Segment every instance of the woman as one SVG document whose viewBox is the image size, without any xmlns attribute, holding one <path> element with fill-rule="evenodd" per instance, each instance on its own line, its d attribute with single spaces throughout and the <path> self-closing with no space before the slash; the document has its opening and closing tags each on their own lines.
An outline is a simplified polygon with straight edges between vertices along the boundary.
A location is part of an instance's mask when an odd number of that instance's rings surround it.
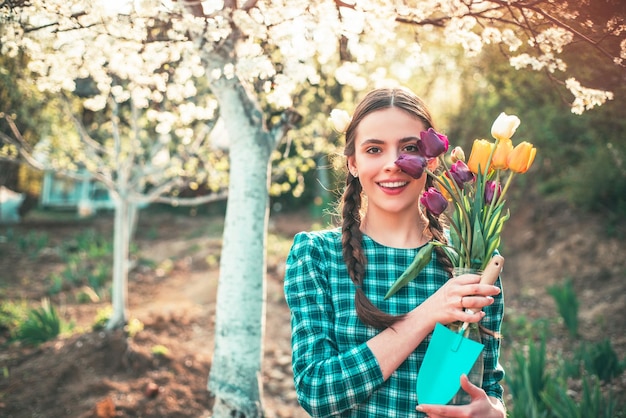
<svg viewBox="0 0 626 418">
<path fill-rule="evenodd" d="M 384 296 L 393 283 L 409 265 L 420 248 L 432 239 L 446 240 L 440 220 L 420 208 L 419 197 L 426 187 L 432 186 L 432 179 L 425 175 L 415 180 L 394 164 L 400 154 L 417 154 L 420 132 L 434 126 L 432 119 L 423 102 L 411 92 L 400 89 L 377 89 L 367 94 L 357 107 L 347 128 L 345 150 L 348 172 L 342 202 L 342 227 L 331 230 L 296 234 L 288 259 L 285 281 L 285 295 L 291 311 L 294 380 L 300 404 L 313 416 L 378 417 L 405 417 L 416 416 L 445 417 L 468 416 L 485 418 L 506 416 L 500 383 L 504 373 L 498 365 L 499 340 L 484 338 L 484 376 L 481 388 L 461 377 L 462 388 L 473 398 L 470 404 L 458 406 L 419 405 L 415 391 L 418 370 L 425 353 L 429 337 L 437 323 L 448 324 L 456 321 L 479 322 L 492 332 L 499 332 L 502 318 L 503 302 L 499 286 L 479 284 L 479 275 L 467 274 L 451 279 L 452 265 L 443 252 L 437 252 L 428 266 L 400 292 L 385 301 Z M 466 313 L 465 308 L 483 309 L 476 314 Z M 429 164 L 433 170 L 437 161 L 432 159 Z"/>
</svg>

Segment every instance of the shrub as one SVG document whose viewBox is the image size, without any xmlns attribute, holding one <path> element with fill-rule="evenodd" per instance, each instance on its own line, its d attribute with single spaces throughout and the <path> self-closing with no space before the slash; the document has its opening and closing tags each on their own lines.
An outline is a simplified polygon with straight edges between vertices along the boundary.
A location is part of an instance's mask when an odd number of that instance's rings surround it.
<svg viewBox="0 0 626 418">
<path fill-rule="evenodd" d="M 597 378 L 584 378 L 583 383 L 581 396 L 578 402 L 573 398 L 569 396 L 565 388 L 555 386 L 551 386 L 549 390 L 542 394 L 542 398 L 549 409 L 552 417 L 559 418 L 616 418 L 616 403 L 611 395 L 604 396 L 601 391 L 601 387 Z"/>
<path fill-rule="evenodd" d="M 4 301 L 0 303 L 0 333 L 8 333 L 9 339 L 15 338 L 19 324 L 24 321 L 28 314 L 28 306 L 26 302 Z"/>
<path fill-rule="evenodd" d="M 607 382 L 619 375 L 624 371 L 624 365 L 620 362 L 616 353 L 613 348 L 609 339 L 606 339 L 602 341 L 594 344 L 582 344 L 580 350 L 578 350 L 579 360 L 587 371 L 595 375 L 603 381 Z"/>
<path fill-rule="evenodd" d="M 26 320 L 19 325 L 17 335 L 18 340 L 30 345 L 38 345 L 44 342 L 52 339 L 58 336 L 61 331 L 61 321 L 52 305 L 51 306 L 48 299 L 43 299 L 41 308 L 31 309 Z"/>
<path fill-rule="evenodd" d="M 539 346 L 533 340 L 528 340 L 526 346 L 528 351 L 521 350 L 514 353 L 514 360 L 511 372 L 507 374 L 507 383 L 513 397 L 515 399 L 514 408 L 509 415 L 510 418 L 536 418 L 546 416 L 543 412 L 545 409 L 541 395 L 550 379 L 546 372 L 546 346 L 545 335 L 542 335 Z"/>
<path fill-rule="evenodd" d="M 548 292 L 556 302 L 558 310 L 569 332 L 570 336 L 575 337 L 578 335 L 578 311 L 579 303 L 575 291 L 574 291 L 571 279 L 567 279 L 563 284 L 556 284 L 547 288 Z"/>
</svg>

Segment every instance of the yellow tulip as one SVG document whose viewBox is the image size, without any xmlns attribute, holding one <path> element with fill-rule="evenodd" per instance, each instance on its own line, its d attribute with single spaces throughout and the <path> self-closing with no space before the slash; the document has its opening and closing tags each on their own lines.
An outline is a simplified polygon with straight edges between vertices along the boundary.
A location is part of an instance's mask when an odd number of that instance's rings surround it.
<svg viewBox="0 0 626 418">
<path fill-rule="evenodd" d="M 492 168 L 497 169 L 507 169 L 508 166 L 507 161 L 509 155 L 513 149 L 512 141 L 508 138 L 505 138 L 498 141 L 492 159 Z"/>
<path fill-rule="evenodd" d="M 520 119 L 514 115 L 507 115 L 506 113 L 502 112 L 497 118 L 494 122 L 491 129 L 491 133 L 493 137 L 499 140 L 510 139 L 516 130 L 520 123 Z"/>
<path fill-rule="evenodd" d="M 490 155 L 493 148 L 494 144 L 484 139 L 478 139 L 474 141 L 468 162 L 467 163 L 469 168 L 474 174 L 478 174 L 480 168 L 480 172 L 484 173 Z"/>
<path fill-rule="evenodd" d="M 508 157 L 507 161 L 509 169 L 517 173 L 525 173 L 529 169 L 533 162 L 536 154 L 536 148 L 530 143 L 524 141 L 516 146 L 511 152 Z"/>
</svg>

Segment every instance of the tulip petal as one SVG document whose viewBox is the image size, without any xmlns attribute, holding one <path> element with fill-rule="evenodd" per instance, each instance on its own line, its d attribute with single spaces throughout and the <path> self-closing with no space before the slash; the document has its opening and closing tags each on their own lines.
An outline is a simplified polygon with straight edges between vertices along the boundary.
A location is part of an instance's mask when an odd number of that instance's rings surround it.
<svg viewBox="0 0 626 418">
<path fill-rule="evenodd" d="M 421 178 L 427 165 L 427 159 L 420 155 L 401 154 L 395 162 L 395 166 L 396 165 L 404 172 L 416 179 Z"/>
</svg>

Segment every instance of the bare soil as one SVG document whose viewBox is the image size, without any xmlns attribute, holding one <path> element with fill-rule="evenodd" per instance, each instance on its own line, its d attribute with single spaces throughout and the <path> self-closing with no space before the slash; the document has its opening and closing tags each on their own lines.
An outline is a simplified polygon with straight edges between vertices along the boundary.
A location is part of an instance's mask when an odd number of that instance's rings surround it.
<svg viewBox="0 0 626 418">
<path fill-rule="evenodd" d="M 221 244 L 220 239 L 200 233 L 207 224 L 221 222 L 220 218 L 149 212 L 141 214 L 136 242 L 138 249 L 135 257 L 152 260 L 152 266 L 140 263 L 131 271 L 129 282 L 130 317 L 143 323 L 143 329 L 130 338 L 123 332 L 91 331 L 97 311 L 108 306 L 108 301 L 77 303 L 75 296 L 76 288 L 49 297 L 66 321 L 73 321 L 78 332 L 34 347 L 9 342 L 6 330 L 0 330 L 0 417 L 211 417 L 212 398 L 206 388 L 211 362 L 218 265 Z M 601 219 L 579 215 L 556 204 L 526 205 L 511 209 L 514 215 L 505 228 L 502 250 L 506 260 L 503 276 L 508 318 L 529 322 L 549 319 L 548 353 L 555 358 L 569 352 L 578 341 L 569 336 L 558 315 L 554 301 L 546 290 L 548 286 L 572 279 L 580 302 L 580 339 L 598 342 L 608 337 L 621 360 L 626 352 L 626 324 L 623 311 L 626 306 L 626 258 L 621 255 L 626 241 L 623 230 L 608 238 Z M 112 216 L 104 214 L 88 220 L 58 223 L 25 218 L 21 224 L 10 226 L 12 237 L 45 231 L 50 238 L 46 248 L 33 258 L 18 250 L 11 240 L 0 241 L 0 297 L 11 300 L 26 300 L 35 305 L 48 294 L 50 273 L 64 267 L 53 249 L 88 227 L 111 236 Z M 296 401 L 291 372 L 289 314 L 284 298 L 282 284 L 286 251 L 268 258 L 267 315 L 263 377 L 265 417 L 307 417 Z M 312 228 L 313 220 L 305 213 L 275 215 L 271 217 L 271 233 L 290 239 L 295 232 Z M 624 373 L 605 386 L 624 398 L 626 377 Z M 521 348 L 505 335 L 503 359 L 506 367 L 512 351 Z M 155 347 L 166 346 L 167 352 L 157 356 Z M 0 226 L 0 236 L 8 236 L 8 226 Z"/>
</svg>

